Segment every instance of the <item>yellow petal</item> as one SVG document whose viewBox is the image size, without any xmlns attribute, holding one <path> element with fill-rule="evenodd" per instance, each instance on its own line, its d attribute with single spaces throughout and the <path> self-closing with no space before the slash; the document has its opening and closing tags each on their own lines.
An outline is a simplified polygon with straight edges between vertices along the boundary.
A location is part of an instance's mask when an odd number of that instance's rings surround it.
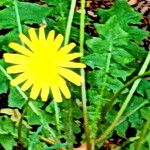
<svg viewBox="0 0 150 150">
<path fill-rule="evenodd" d="M 55 35 L 55 31 L 53 30 L 51 30 L 48 34 L 47 40 L 48 44 L 51 44 L 54 40 Z"/>
<path fill-rule="evenodd" d="M 59 52 L 66 54 L 70 52 L 76 45 L 75 43 L 70 43 L 70 44 L 63 46 L 65 47 L 60 48 Z"/>
<path fill-rule="evenodd" d="M 36 44 L 38 41 L 38 39 L 34 28 L 31 28 L 28 30 L 31 41 Z"/>
<path fill-rule="evenodd" d="M 51 90 L 54 100 L 54 101 L 58 102 L 62 102 L 62 97 L 60 91 L 58 87 L 53 85 L 52 87 L 51 85 Z"/>
<path fill-rule="evenodd" d="M 68 69 L 63 68 L 59 68 L 59 70 L 58 74 L 65 78 L 71 82 L 79 86 L 80 86 L 83 81 L 83 78 L 81 76 L 74 72 Z"/>
<path fill-rule="evenodd" d="M 85 68 L 86 67 L 85 64 L 81 63 L 71 62 L 65 62 L 61 64 L 61 67 L 74 68 Z"/>
<path fill-rule="evenodd" d="M 83 82 L 83 78 L 79 75 L 71 70 L 66 68 L 85 68 L 85 64 L 71 61 L 83 55 L 80 53 L 74 53 L 70 54 L 71 50 L 76 46 L 75 43 L 72 43 L 61 48 L 60 48 L 63 42 L 63 37 L 60 33 L 55 39 L 55 31 L 53 30 L 48 33 L 47 40 L 45 37 L 45 32 L 43 27 L 39 28 L 39 33 L 38 37 L 34 28 L 29 29 L 29 38 L 24 35 L 25 34 L 20 34 L 21 40 L 26 44 L 28 48 L 12 42 L 9 46 L 20 54 L 9 54 L 11 53 L 4 54 L 5 61 L 16 65 L 7 68 L 8 73 L 21 73 L 15 79 L 10 82 L 15 85 L 22 83 L 21 90 L 25 91 L 31 88 L 30 97 L 36 99 L 40 94 L 42 101 L 47 101 L 50 90 L 51 90 L 53 97 L 56 102 L 62 102 L 62 94 L 64 97 L 69 99 L 71 96 L 71 94 L 68 87 L 67 87 L 65 79 L 66 79 L 75 84 L 79 86 Z"/>
<path fill-rule="evenodd" d="M 82 54 L 80 53 L 73 53 L 71 54 L 67 54 L 66 58 L 68 61 L 71 60 L 75 59 L 82 56 Z"/>
<path fill-rule="evenodd" d="M 29 59 L 27 58 L 30 58 L 24 55 L 18 54 L 5 53 L 4 56 L 3 56 L 6 62 L 16 64 L 25 64 L 29 62 Z"/>
<path fill-rule="evenodd" d="M 11 80 L 11 84 L 14 86 L 15 86 L 23 82 L 28 79 L 28 77 L 26 73 L 21 73 L 23 74 L 19 74 L 15 79 Z"/>
<path fill-rule="evenodd" d="M 41 42 L 45 42 L 45 34 L 44 27 L 40 27 L 39 30 L 39 39 Z"/>
<path fill-rule="evenodd" d="M 32 54 L 32 52 L 30 50 L 19 44 L 13 42 L 9 44 L 9 47 L 13 49 L 18 52 L 27 56 L 31 56 Z"/>
<path fill-rule="evenodd" d="M 24 44 L 25 43 L 28 47 L 30 49 L 33 51 L 35 51 L 35 48 L 33 44 L 25 35 L 21 33 L 19 36 L 21 40 L 21 42 L 22 40 Z"/>
<path fill-rule="evenodd" d="M 30 96 L 32 99 L 36 99 L 37 98 L 39 94 L 41 89 L 40 85 L 36 83 L 37 84 L 33 84 L 33 87 L 31 89 Z"/>
<path fill-rule="evenodd" d="M 60 34 L 59 34 L 54 41 L 54 43 L 56 51 L 61 47 L 64 37 Z"/>
<path fill-rule="evenodd" d="M 11 74 L 20 73 L 25 71 L 25 67 L 22 65 L 13 65 L 15 66 L 11 66 L 7 68 L 7 72 Z"/>
<path fill-rule="evenodd" d="M 27 90 L 33 85 L 33 81 L 29 79 L 30 80 L 25 81 L 25 82 L 22 86 L 22 88 L 21 86 L 22 91 L 26 91 Z"/>
<path fill-rule="evenodd" d="M 71 95 L 71 94 L 66 84 L 61 84 L 63 85 L 59 85 L 61 86 L 59 87 L 61 92 L 62 92 L 65 97 L 65 98 L 70 99 Z"/>
<path fill-rule="evenodd" d="M 46 85 L 42 87 L 41 95 L 42 101 L 47 101 L 49 93 L 50 88 L 48 87 L 50 86 Z"/>
<path fill-rule="evenodd" d="M 54 86 L 52 85 L 58 86 L 67 82 L 63 79 L 65 78 L 63 78 L 59 75 L 58 75 L 56 71 L 56 75 L 50 78 L 50 76 L 49 79 L 47 81 L 48 84 Z M 49 73 L 49 77 L 50 75 L 51 77 L 51 73 Z"/>
</svg>

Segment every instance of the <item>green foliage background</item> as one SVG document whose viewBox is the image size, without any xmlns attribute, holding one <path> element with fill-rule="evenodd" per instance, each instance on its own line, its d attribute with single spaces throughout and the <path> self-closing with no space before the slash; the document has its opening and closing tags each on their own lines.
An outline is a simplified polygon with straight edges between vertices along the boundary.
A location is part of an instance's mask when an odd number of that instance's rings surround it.
<svg viewBox="0 0 150 150">
<path fill-rule="evenodd" d="M 125 0 L 117 0 L 112 7 L 108 9 L 101 9 L 96 12 L 99 17 L 99 22 L 94 22 L 95 31 L 99 34 L 93 38 L 87 30 L 85 34 L 85 55 L 81 61 L 87 64 L 86 74 L 87 94 L 88 103 L 87 101 L 90 134 L 90 138 L 92 142 L 100 136 L 109 126 L 112 122 L 130 90 L 131 84 L 125 88 L 126 83 L 135 76 L 137 75 L 149 51 L 145 49 L 144 50 L 143 41 L 148 35 L 149 33 L 137 27 L 141 22 L 142 15 L 131 8 Z M 31 150 L 44 150 L 64 148 L 69 149 L 73 148 L 73 144 L 85 143 L 85 137 L 83 121 L 83 112 L 80 89 L 72 85 L 69 86 L 72 92 L 72 100 L 65 100 L 63 102 L 58 104 L 59 120 L 59 125 L 55 117 L 55 105 L 51 98 L 45 103 L 38 99 L 29 103 L 24 112 L 23 111 L 26 101 L 25 97 L 22 97 L 16 88 L 10 86 L 8 77 L 0 70 L 0 100 L 1 110 L 5 108 L 9 108 L 12 110 L 18 109 L 20 113 L 25 113 L 22 126 L 22 139 L 20 139 L 22 146 Z M 150 150 L 150 134 L 149 130 L 150 118 L 150 82 L 148 78 L 144 77 L 141 82 L 121 118 L 115 128 L 114 131 L 109 134 L 108 138 L 110 137 L 115 138 L 115 135 L 122 140 L 118 148 L 130 150 L 135 149 L 140 142 L 140 150 Z M 70 0 L 42 0 L 41 4 L 35 3 L 31 3 L 24 0 L 19 0 L 17 4 L 20 17 L 20 21 L 22 26 L 22 32 L 26 34 L 29 27 L 39 28 L 42 25 L 47 25 L 46 32 L 52 29 L 55 29 L 57 33 L 65 34 L 69 10 L 71 2 Z M 15 1 L 11 0 L 0 0 L 0 32 L 2 33 L 0 36 L 0 53 L 11 52 L 13 51 L 7 45 L 13 41 L 20 42 L 18 37 L 19 31 L 17 19 Z M 8 112 L 2 113 L 0 110 L 0 149 L 11 150 L 19 145 L 17 137 L 18 123 L 17 121 L 12 120 L 12 114 L 6 113 Z M 75 12 L 71 33 L 70 40 L 78 44 L 79 45 L 80 12 Z M 112 96 L 122 87 L 125 87 L 116 99 L 109 105 Z M 0 65 L 4 68 L 8 67 L 1 56 Z M 102 144 L 98 143 L 95 147 L 95 149 L 103 149 Z M 86 24 L 92 23 L 92 20 L 86 15 Z M 46 142 L 43 139 L 43 136 L 51 141 L 51 144 Z M 133 135 L 127 134 L 132 130 L 136 131 Z M 75 51 L 79 51 L 78 47 Z"/>
</svg>

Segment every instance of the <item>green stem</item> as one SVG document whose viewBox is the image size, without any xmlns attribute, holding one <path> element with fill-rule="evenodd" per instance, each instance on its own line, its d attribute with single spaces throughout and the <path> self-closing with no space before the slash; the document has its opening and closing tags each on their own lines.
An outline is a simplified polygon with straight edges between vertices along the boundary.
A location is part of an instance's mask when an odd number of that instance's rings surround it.
<svg viewBox="0 0 150 150">
<path fill-rule="evenodd" d="M 81 69 L 81 76 L 83 77 L 84 81 L 82 84 L 81 89 L 82 97 L 83 113 L 84 121 L 85 133 L 86 137 L 87 149 L 90 150 L 91 148 L 90 137 L 90 133 L 88 120 L 87 105 L 86 89 L 85 80 L 85 73 L 84 69 Z M 85 24 L 85 0 L 81 0 L 81 9 L 80 24 L 80 51 L 84 56 L 84 34 L 85 30 L 84 32 Z"/>
<path fill-rule="evenodd" d="M 30 100 L 29 98 L 24 105 L 22 115 L 21 113 L 21 117 L 18 124 L 18 139 L 20 143 L 23 143 L 22 138 L 22 127 L 24 116 L 26 112 L 27 107 Z"/>
<path fill-rule="evenodd" d="M 18 1 L 16 0 L 14 0 L 13 5 L 14 3 L 16 17 L 17 24 L 19 33 L 20 35 L 22 32 L 22 27 L 19 13 L 18 5 Z M 21 44 L 24 45 L 23 41 L 21 41 Z"/>
<path fill-rule="evenodd" d="M 126 120 L 126 119 L 137 111 L 146 104 L 150 102 L 146 101 L 143 101 L 141 104 L 130 112 L 128 113 L 121 119 L 119 121 L 116 125 L 117 126 Z"/>
<path fill-rule="evenodd" d="M 28 100 L 28 98 L 25 93 L 21 90 L 19 86 L 15 86 L 15 87 L 23 98 L 26 100 Z M 0 64 L 0 69 L 3 74 L 4 74 L 11 82 L 12 78 Z"/>
<path fill-rule="evenodd" d="M 21 90 L 19 86 L 15 86 L 15 87 L 23 98 L 27 101 L 26 102 L 24 105 L 23 114 L 22 112 L 21 117 L 19 121 L 18 130 L 18 139 L 21 143 L 22 141 L 21 140 L 22 138 L 21 133 L 22 127 L 22 123 L 24 116 L 26 108 L 28 104 L 29 100 L 25 93 Z M 0 65 L 0 69 L 3 74 L 11 81 L 12 80 L 11 76 L 7 73 L 5 69 Z"/>
<path fill-rule="evenodd" d="M 24 109 L 22 115 L 21 113 L 21 117 L 19 121 L 18 128 L 18 139 L 21 143 L 22 141 L 21 140 L 22 138 L 21 133 L 22 127 L 22 123 L 24 116 L 27 105 L 29 101 L 27 96 L 26 95 L 20 88 L 21 87 L 16 86 L 15 87 L 23 98 L 27 101 L 26 102 L 24 105 Z M 12 79 L 10 75 L 6 72 L 4 68 L 0 65 L 0 69 L 5 76 L 11 81 Z"/>
<path fill-rule="evenodd" d="M 106 65 L 105 75 L 106 73 L 106 76 L 109 72 L 110 67 L 110 63 L 112 55 L 112 49 L 113 47 L 111 42 L 110 44 L 108 54 Z"/>
<path fill-rule="evenodd" d="M 83 82 L 81 87 L 82 99 L 83 114 L 84 123 L 85 133 L 86 138 L 87 150 L 91 150 L 90 134 L 89 125 L 88 117 L 87 108 L 87 104 L 86 89 L 85 82 Z M 81 69 L 81 75 L 85 80 L 85 73 L 84 69 Z"/>
<path fill-rule="evenodd" d="M 72 0 L 71 3 L 71 5 L 68 19 L 67 24 L 66 30 L 65 34 L 64 45 L 67 45 L 68 44 L 70 35 L 72 22 L 73 21 L 74 11 L 76 3 L 76 0 Z"/>
<path fill-rule="evenodd" d="M 85 25 L 85 0 L 81 0 L 81 9 L 80 22 L 80 51 L 84 56 L 84 37 L 85 39 L 84 35 L 85 29 L 84 31 Z"/>
<path fill-rule="evenodd" d="M 20 17 L 19 13 L 18 8 L 17 0 L 14 0 L 13 4 L 14 4 L 15 9 L 16 17 L 18 28 L 19 33 L 22 33 L 22 28 L 21 24 Z M 23 92 L 19 86 L 15 86 L 15 87 L 23 98 L 26 100 L 28 100 L 28 98 L 24 92 Z M 0 68 L 0 69 L 4 74 L 11 82 L 12 78 L 5 70 L 1 65 Z"/>
<path fill-rule="evenodd" d="M 55 113 L 56 126 L 59 134 L 60 136 L 60 120 L 59 117 L 60 119 L 59 114 L 59 109 L 57 103 L 54 101 L 53 100 Z"/>
<path fill-rule="evenodd" d="M 14 4 L 16 16 L 17 26 L 18 24 L 18 29 L 19 33 L 22 33 L 22 27 L 19 13 L 18 5 L 17 2 L 18 4 L 17 0 L 14 0 L 13 4 L 14 2 Z"/>
<path fill-rule="evenodd" d="M 72 150 L 73 148 L 73 140 L 72 136 L 73 138 L 72 123 L 72 119 L 73 121 L 72 116 L 72 102 L 70 99 L 68 102 L 68 120 L 67 127 L 68 125 L 67 129 L 68 128 L 67 132 L 68 136 L 67 137 L 67 141 L 69 145 L 68 146 L 68 150 Z M 72 22 L 73 20 L 74 12 L 76 4 L 76 0 L 72 0 L 71 3 L 69 14 L 69 15 L 66 28 L 64 43 L 64 45 L 66 45 L 70 42 L 69 41 L 71 30 Z"/>
<path fill-rule="evenodd" d="M 47 130 L 51 135 L 51 136 L 55 142 L 56 141 L 58 144 L 60 142 L 56 135 L 55 134 L 55 133 L 51 127 L 50 129 L 50 127 L 47 123 L 43 117 L 43 115 L 42 115 L 40 110 L 33 104 L 33 101 L 30 101 L 28 104 L 29 106 L 36 115 L 39 116 L 41 124 L 42 124 L 46 131 Z"/>
<path fill-rule="evenodd" d="M 145 140 L 145 138 L 147 134 L 149 131 L 150 123 L 150 119 L 148 119 L 144 124 L 143 128 L 142 129 L 140 137 L 136 143 L 135 142 L 135 146 L 134 150 L 141 150 L 141 147 Z"/>
<path fill-rule="evenodd" d="M 97 143 L 106 139 L 108 135 L 112 132 L 115 127 L 121 116 L 125 110 L 133 95 L 141 80 L 142 79 L 137 79 L 133 84 L 130 91 L 129 92 L 129 93 L 126 98 L 121 108 L 117 114 L 114 120 L 110 126 L 108 128 L 96 141 L 96 143 Z M 150 52 L 148 52 L 148 54 L 146 58 L 142 67 L 141 66 L 141 70 L 140 70 L 138 75 L 142 75 L 146 70 L 150 61 Z"/>
<path fill-rule="evenodd" d="M 69 105 L 68 109 L 69 113 L 68 114 L 68 135 L 67 139 L 68 145 L 68 150 L 72 150 L 73 148 L 73 137 L 72 124 L 73 119 L 72 112 L 73 111 L 72 108 L 72 102 L 70 99 L 68 102 L 68 107 Z"/>
<path fill-rule="evenodd" d="M 145 74 L 135 76 L 135 77 L 130 80 L 121 88 L 113 95 L 109 101 L 105 106 L 103 109 L 102 113 L 102 117 L 101 121 L 103 121 L 108 111 L 109 112 L 110 111 L 116 98 L 120 95 L 120 93 L 128 87 L 136 80 L 139 78 L 146 77 L 144 76 L 150 75 L 150 70 L 144 73 Z"/>
</svg>

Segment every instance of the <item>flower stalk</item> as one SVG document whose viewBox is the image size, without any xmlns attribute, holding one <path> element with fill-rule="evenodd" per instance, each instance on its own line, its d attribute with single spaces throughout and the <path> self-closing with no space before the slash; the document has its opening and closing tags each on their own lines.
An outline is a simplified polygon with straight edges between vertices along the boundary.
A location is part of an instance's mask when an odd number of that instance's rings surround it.
<svg viewBox="0 0 150 150">
<path fill-rule="evenodd" d="M 59 136 L 61 134 L 60 127 L 60 118 L 59 120 L 60 117 L 59 112 L 59 108 L 56 102 L 54 101 L 53 100 L 54 105 L 55 115 L 56 125 Z"/>
<path fill-rule="evenodd" d="M 1 65 L 0 64 L 0 69 L 2 73 L 6 76 L 8 80 L 12 81 L 12 77 L 6 72 L 5 68 Z M 28 98 L 26 94 L 22 91 L 20 87 L 16 85 L 15 87 L 21 96 L 26 100 L 28 100 Z"/>
<path fill-rule="evenodd" d="M 68 144 L 69 142 L 68 146 L 68 150 L 72 150 L 73 148 L 73 138 L 72 123 L 73 120 L 72 115 L 72 102 L 70 99 L 68 102 L 68 125 L 67 136 L 68 134 L 67 139 Z M 76 0 L 72 0 L 71 3 L 69 14 L 66 28 L 64 43 L 64 46 L 68 44 L 69 42 L 71 30 L 72 23 L 74 14 L 74 12 L 76 4 Z"/>
<path fill-rule="evenodd" d="M 22 27 L 19 13 L 18 5 L 18 1 L 16 0 L 14 0 L 13 4 L 14 4 L 15 9 L 16 19 L 18 27 L 19 34 L 20 33 L 22 33 Z"/>
<path fill-rule="evenodd" d="M 23 143 L 22 134 L 22 128 L 24 116 L 26 112 L 27 106 L 28 108 L 28 104 L 30 100 L 29 98 L 24 105 L 23 107 L 23 111 L 20 118 L 18 125 L 18 139 L 20 143 Z"/>
<path fill-rule="evenodd" d="M 72 22 L 73 20 L 74 12 L 76 4 L 76 0 L 72 0 L 71 3 L 69 14 L 66 28 L 65 37 L 64 41 L 64 45 L 67 45 L 69 42 L 70 35 Z"/>
<path fill-rule="evenodd" d="M 82 101 L 83 110 L 84 124 L 86 138 L 87 150 L 90 150 L 91 148 L 90 137 L 90 133 L 88 120 L 87 105 L 86 87 L 85 82 L 85 71 L 86 70 L 82 69 L 80 70 L 81 74 L 82 78 L 83 76 L 84 82 L 83 82 L 81 87 Z M 84 54 L 84 35 L 85 29 L 84 31 L 85 25 L 85 0 L 81 0 L 81 8 L 80 23 L 80 51 L 82 54 L 83 56 Z"/>
</svg>

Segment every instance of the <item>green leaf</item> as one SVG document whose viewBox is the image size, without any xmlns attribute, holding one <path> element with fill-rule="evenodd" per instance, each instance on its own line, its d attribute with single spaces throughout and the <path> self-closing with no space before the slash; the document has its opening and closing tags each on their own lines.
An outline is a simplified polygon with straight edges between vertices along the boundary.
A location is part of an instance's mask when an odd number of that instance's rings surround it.
<svg viewBox="0 0 150 150">
<path fill-rule="evenodd" d="M 135 11 L 134 10 L 126 1 L 127 0 L 116 0 L 113 6 L 109 9 L 100 9 L 98 12 L 98 14 L 102 20 L 102 22 L 105 22 L 110 18 L 115 15 L 117 19 L 119 24 L 120 24 L 124 31 L 125 31 L 130 35 L 130 39 L 132 40 L 139 41 L 139 42 L 143 40 L 147 35 L 148 37 L 148 33 L 143 30 L 140 29 L 136 27 L 132 27 L 131 25 L 133 24 L 137 24 L 136 25 L 141 23 L 142 16 L 143 15 Z M 131 24 L 130 26 L 128 25 Z"/>
<path fill-rule="evenodd" d="M 64 1 L 60 0 L 42 0 L 42 1 L 46 2 L 52 7 L 53 11 L 52 15 L 53 13 L 53 16 L 57 17 L 55 16 L 58 15 L 59 15 L 59 18 L 60 16 L 64 18 L 64 17 L 68 17 L 69 6 L 70 6 L 71 1 L 69 0 L 62 0 Z"/>
<path fill-rule="evenodd" d="M 100 37 L 92 37 L 92 39 L 86 40 L 86 43 L 91 52 L 100 53 L 101 54 L 106 53 L 106 50 L 109 49 L 109 45 L 107 40 L 99 38 Z"/>
<path fill-rule="evenodd" d="M 18 2 L 18 9 L 22 11 L 19 12 L 21 20 L 21 21 L 25 23 L 25 24 L 42 23 L 43 20 L 52 13 L 54 12 L 48 7 L 36 4 L 25 2 Z"/>
<path fill-rule="evenodd" d="M 116 46 L 123 45 L 127 45 L 128 39 L 128 33 L 123 30 L 119 24 L 117 19 L 116 16 L 112 16 L 105 24 L 97 24 L 96 22 L 95 26 L 98 33 L 102 36 L 110 43 L 112 43 Z"/>
<path fill-rule="evenodd" d="M 134 96 L 131 102 L 128 107 L 128 108 L 125 112 L 125 114 L 130 114 L 130 112 L 134 111 L 132 110 L 137 110 L 131 115 L 130 115 L 128 119 L 131 124 L 131 126 L 135 128 L 139 128 L 142 124 L 143 121 L 142 120 L 139 109 L 137 109 L 143 102 L 144 100 L 145 102 L 145 99 L 141 97 L 137 96 Z"/>
<path fill-rule="evenodd" d="M 9 107 L 16 107 L 21 109 L 22 108 L 26 101 L 20 94 L 15 87 L 11 87 L 10 90 L 10 92 L 8 96 L 8 103 Z"/>
<path fill-rule="evenodd" d="M 40 141 L 36 143 L 35 143 L 32 148 L 33 149 L 28 149 L 31 150 L 35 150 L 39 149 L 40 150 L 44 150 L 46 146 L 47 148 L 48 146 L 47 147 L 46 143 Z"/>
<path fill-rule="evenodd" d="M 73 112 L 73 117 L 74 119 L 78 119 L 82 118 L 82 112 L 80 106 L 78 106 L 74 101 L 73 104 L 74 108 L 73 106 L 73 110 L 72 114 Z"/>
<path fill-rule="evenodd" d="M 102 86 L 104 73 L 98 70 L 91 72 L 87 75 L 87 81 L 91 86 L 92 88 L 92 86 L 95 87 L 101 87 Z"/>
<path fill-rule="evenodd" d="M 50 113 L 53 114 L 55 110 L 54 111 L 54 106 L 53 102 L 54 101 L 50 102 L 47 106 L 45 110 Z"/>
<path fill-rule="evenodd" d="M 72 129 L 73 131 L 73 133 L 78 134 L 81 132 L 80 125 L 81 124 L 73 123 Z"/>
<path fill-rule="evenodd" d="M 0 135 L 0 143 L 3 147 L 5 150 L 13 150 L 13 147 L 16 146 L 16 143 L 12 135 Z"/>
<path fill-rule="evenodd" d="M 134 59 L 132 55 L 122 48 L 116 48 L 114 47 L 112 55 L 113 60 L 120 64 L 124 66 L 127 66 L 125 65 L 133 61 Z"/>
<path fill-rule="evenodd" d="M 107 54 L 106 54 L 92 53 L 94 54 L 90 54 L 84 57 L 82 60 L 84 62 L 93 69 L 97 68 L 102 69 L 100 68 L 105 68 L 106 63 L 105 63 L 107 59 Z"/>
<path fill-rule="evenodd" d="M 142 15 L 136 12 L 123 0 L 117 0 L 112 8 L 98 11 L 98 14 L 100 14 L 101 24 L 97 23 L 94 24 L 99 35 L 86 41 L 87 46 L 89 51 L 87 52 L 82 60 L 85 63 L 93 69 L 87 72 L 87 78 L 88 86 L 90 87 L 88 92 L 89 94 L 91 90 L 95 90 L 94 94 L 87 96 L 90 102 L 90 106 L 88 107 L 90 122 L 90 127 L 95 134 L 97 131 L 101 133 L 101 130 L 94 126 L 99 121 L 102 109 L 107 102 L 114 93 L 124 86 L 125 83 L 128 78 L 127 77 L 131 78 L 134 76 L 131 76 L 134 71 L 138 71 L 138 69 L 143 61 L 147 53 L 141 46 L 142 44 L 142 40 L 146 37 L 147 33 L 145 31 L 132 26 L 132 24 L 139 24 L 141 19 Z M 135 102 L 134 107 L 130 106 L 128 107 L 133 109 L 127 109 L 127 115 L 124 121 L 116 129 L 119 136 L 125 137 L 125 133 L 128 127 L 129 121 L 132 127 L 139 128 L 143 121 L 139 112 L 139 109 L 147 103 L 143 103 L 143 99 L 137 102 L 137 99 L 132 101 Z M 102 126 L 106 126 L 111 123 L 116 114 L 118 109 L 116 104 L 112 109 L 107 115 L 105 124 Z M 119 95 L 118 104 L 121 105 L 120 100 L 124 99 L 125 94 L 127 93 L 128 89 L 126 89 Z M 126 120 L 127 116 L 129 120 Z"/>
<path fill-rule="evenodd" d="M 150 89 L 146 89 L 145 91 L 147 99 L 150 100 Z"/>
<path fill-rule="evenodd" d="M 143 122 L 142 118 L 141 117 L 139 112 L 137 112 L 133 114 L 128 118 L 130 119 L 128 119 L 131 124 L 132 127 L 137 129 L 140 128 Z"/>
<path fill-rule="evenodd" d="M 94 38 L 86 41 L 87 45 L 93 53 L 89 54 L 83 58 L 83 62 L 84 62 L 88 65 L 93 69 L 97 68 L 101 69 L 106 68 L 106 64 L 108 57 L 109 53 L 111 53 L 112 57 L 111 64 L 113 63 L 117 63 L 125 67 L 127 66 L 125 65 L 133 61 L 134 61 L 134 57 L 125 49 L 124 48 L 125 45 L 128 45 L 128 33 L 125 32 L 118 23 L 115 16 L 113 16 L 104 24 L 95 24 L 97 30 L 99 34 L 103 35 L 99 37 L 102 37 L 100 38 Z M 112 62 L 112 59 L 113 60 L 115 61 Z"/>
<path fill-rule="evenodd" d="M 10 134 L 14 135 L 15 131 L 16 127 L 15 129 L 15 124 L 11 121 L 9 117 L 5 116 L 0 116 L 0 125 L 1 123 L 0 128 L 0 135 L 3 134 Z"/>
<path fill-rule="evenodd" d="M 114 93 L 118 91 L 118 90 L 124 86 L 123 82 L 117 79 L 118 78 L 108 77 L 107 79 L 107 83 L 106 84 L 107 90 L 112 90 L 113 92 Z M 129 90 L 126 89 L 121 93 L 125 93 Z"/>
<path fill-rule="evenodd" d="M 29 103 L 32 103 L 32 107 L 30 104 L 28 108 L 27 107 L 27 112 L 26 117 L 28 121 L 29 124 L 32 125 L 40 125 L 44 123 L 46 124 L 50 124 L 55 125 L 56 121 L 55 123 L 55 118 L 54 111 L 51 112 L 53 113 L 50 113 L 47 111 L 41 109 L 40 107 L 42 107 L 43 103 L 40 101 L 36 101 L 38 100 L 31 102 Z M 49 108 L 45 109 L 48 110 L 48 109 Z"/>
<path fill-rule="evenodd" d="M 149 150 L 150 148 L 150 132 L 149 132 L 146 138 L 148 145 Z"/>
<path fill-rule="evenodd" d="M 37 131 L 34 133 L 33 134 L 30 139 L 29 144 L 29 149 L 33 149 L 34 145 L 38 142 L 39 142 L 39 135 L 43 127 L 44 126 L 39 126 L 41 127 L 38 127 Z"/>
<path fill-rule="evenodd" d="M 126 138 L 126 132 L 128 128 L 129 124 L 128 121 L 125 121 L 123 122 L 117 126 L 115 130 L 116 130 L 118 135 L 121 137 Z"/>
<path fill-rule="evenodd" d="M 43 19 L 44 19 L 51 13 L 52 13 L 50 8 L 36 4 L 34 4 L 26 2 L 18 2 L 18 5 L 19 13 L 22 24 L 24 23 L 25 24 L 31 24 L 35 23 L 39 24 L 42 23 Z M 1 18 L 0 25 L 0 29 L 6 29 L 14 27 L 18 26 L 17 25 L 16 17 L 15 12 L 15 10 L 13 6 L 6 8 L 0 11 L 0 16 L 4 16 L 2 17 Z"/>
<path fill-rule="evenodd" d="M 34 111 L 33 113 L 33 110 L 29 107 L 28 106 L 27 111 L 26 118 L 28 122 L 29 125 L 41 125 L 41 123 L 40 116 L 36 115 Z M 38 111 L 39 111 L 39 110 L 38 109 Z M 40 110 L 40 112 L 41 112 L 41 111 Z"/>
<path fill-rule="evenodd" d="M 142 82 L 141 80 L 139 87 L 138 85 L 137 91 L 140 95 L 144 96 L 146 92 L 146 90 L 150 89 L 150 82 L 148 80 L 142 79 Z"/>
<path fill-rule="evenodd" d="M 114 77 L 123 79 L 123 81 L 126 81 L 126 78 L 132 74 L 135 70 L 134 68 L 130 68 L 125 66 L 123 66 L 120 64 L 115 63 L 111 63 L 110 67 L 111 65 L 111 73 L 110 74 Z"/>
<path fill-rule="evenodd" d="M 8 6 L 12 5 L 12 4 L 14 0 L 1 0 L 0 2 L 0 6 Z"/>
<path fill-rule="evenodd" d="M 69 119 L 73 120 L 73 122 L 71 124 L 72 128 L 72 132 L 76 134 L 80 132 L 80 123 L 79 119 L 82 118 L 82 113 L 81 109 L 73 99 L 70 99 L 68 102 L 67 100 L 65 101 L 64 99 L 63 104 L 62 102 L 59 106 L 61 114 L 60 112 L 60 117 L 61 119 L 59 120 L 63 123 L 61 125 L 64 131 L 67 132 L 68 132 L 68 128 L 71 128 L 67 126 L 69 126 L 68 121 L 70 121 Z M 71 113 L 71 115 L 69 111 L 73 112 Z M 70 100 L 72 102 L 69 102 Z M 68 108 L 69 107 L 71 108 Z M 74 140 L 74 137 L 73 138 Z"/>
<path fill-rule="evenodd" d="M 110 45 L 109 48 L 105 49 L 105 51 L 107 50 L 108 52 L 111 47 L 112 44 L 112 56 L 114 60 L 121 64 L 127 64 L 132 61 L 134 60 L 133 56 L 127 52 L 127 51 L 122 48 L 120 48 L 120 46 L 127 45 L 128 43 L 128 33 L 125 32 L 120 26 L 117 21 L 116 16 L 112 16 L 106 23 L 107 24 L 95 24 L 97 30 L 99 34 L 100 34 L 106 39 L 107 43 L 107 45 Z"/>
<path fill-rule="evenodd" d="M 139 13 L 135 11 L 134 10 L 127 2 L 126 0 L 116 0 L 113 6 L 109 9 L 100 9 L 98 12 L 98 13 L 101 17 L 102 21 L 105 22 L 107 21 L 109 17 L 113 16 L 114 14 L 117 15 L 117 18 L 121 25 L 124 26 L 128 25 L 128 23 L 137 24 L 141 23 L 140 22 L 141 17 L 142 19 L 142 15 Z M 125 17 L 122 17 L 123 16 Z"/>
<path fill-rule="evenodd" d="M 145 107 L 140 110 L 141 114 L 141 115 L 144 119 L 149 120 L 150 114 L 150 107 Z"/>
<path fill-rule="evenodd" d="M 128 45 L 125 45 L 124 48 L 135 58 L 139 61 L 141 62 L 146 56 L 147 55 L 147 51 L 144 49 L 145 48 L 138 45 L 138 44 L 132 41 L 129 41 Z"/>
<path fill-rule="evenodd" d="M 0 94 L 5 93 L 7 93 L 9 85 L 8 82 L 9 82 L 7 78 L 1 70 L 0 71 Z M 5 64 L 3 59 L 0 60 L 0 64 L 5 70 L 7 65 Z"/>
<path fill-rule="evenodd" d="M 19 33 L 17 28 L 15 28 L 9 31 L 9 32 L 4 35 L 0 36 L 0 44 L 2 49 L 9 52 L 11 52 L 13 51 L 9 49 L 11 48 L 8 48 L 9 43 L 13 41 L 14 42 L 20 42 L 19 37 Z"/>
<path fill-rule="evenodd" d="M 99 93 L 95 90 L 97 89 L 88 89 L 88 97 L 90 106 L 89 104 L 88 109 L 89 124 L 90 122 L 89 127 L 91 131 L 92 131 L 90 135 L 92 139 L 93 138 L 94 138 L 98 128 L 95 124 L 100 117 L 100 113 L 98 112 L 97 114 L 96 108 L 99 101 L 100 97 Z"/>
<path fill-rule="evenodd" d="M 8 8 L 6 8 L 0 11 L 0 16 L 4 16 L 2 17 L 1 18 L 0 25 L 0 29 L 7 29 L 17 26 L 16 21 L 15 14 L 15 10 L 10 7 Z"/>
<path fill-rule="evenodd" d="M 140 44 L 143 45 L 142 39 L 143 41 L 144 37 L 145 39 L 147 35 L 148 37 L 148 32 L 145 31 L 145 30 L 137 28 L 137 27 L 128 26 L 127 28 L 126 26 L 126 32 L 127 30 L 130 35 L 130 39 L 132 40 L 133 38 L 136 43 L 137 41 L 142 43 Z"/>
</svg>

